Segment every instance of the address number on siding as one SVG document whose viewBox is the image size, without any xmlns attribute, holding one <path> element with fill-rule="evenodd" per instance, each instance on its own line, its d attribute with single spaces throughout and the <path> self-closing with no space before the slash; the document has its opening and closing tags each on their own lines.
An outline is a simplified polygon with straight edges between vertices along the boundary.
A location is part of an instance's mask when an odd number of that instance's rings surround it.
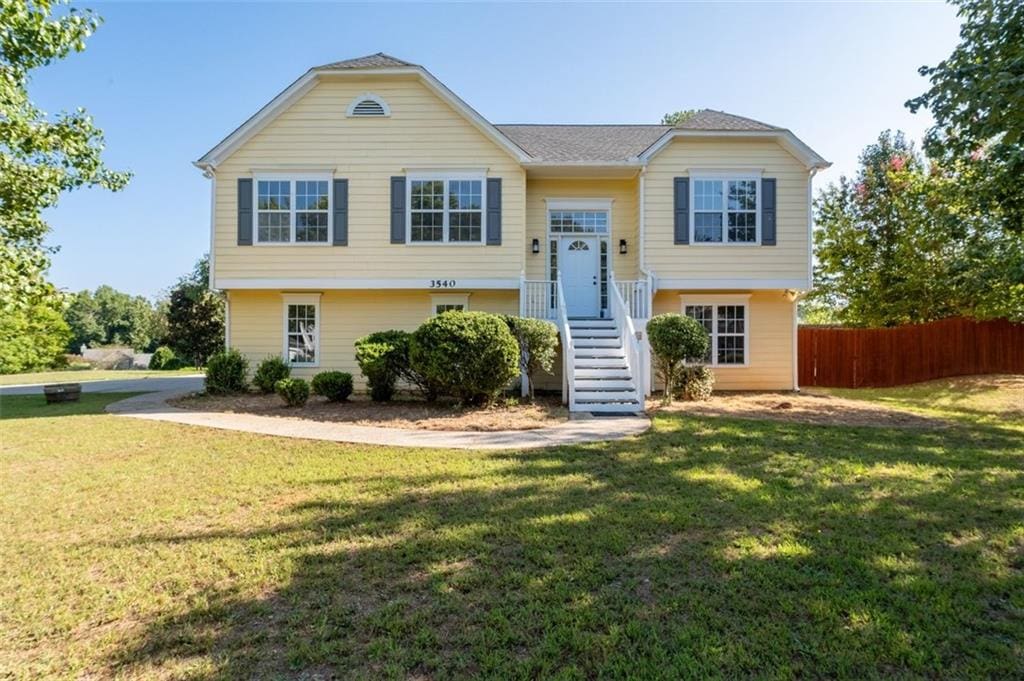
<svg viewBox="0 0 1024 681">
<path fill-rule="evenodd" d="M 456 288 L 456 280 L 452 279 L 431 279 L 429 284 L 429 288 Z"/>
</svg>

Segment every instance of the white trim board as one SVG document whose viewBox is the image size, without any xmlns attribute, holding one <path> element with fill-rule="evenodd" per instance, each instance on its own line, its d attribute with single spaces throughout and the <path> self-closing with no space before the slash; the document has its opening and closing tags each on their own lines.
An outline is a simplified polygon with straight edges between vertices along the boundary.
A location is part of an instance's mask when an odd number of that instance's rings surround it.
<svg viewBox="0 0 1024 681">
<path fill-rule="evenodd" d="M 439 291 L 439 289 L 454 290 L 480 289 L 487 290 L 519 290 L 519 278 L 498 279 L 484 278 L 464 278 L 454 277 L 443 280 L 455 282 L 450 286 L 431 286 L 431 281 L 439 281 L 426 278 L 389 279 L 361 278 L 218 278 L 216 284 L 218 289 L 233 290 L 257 289 L 262 290 L 345 290 L 378 289 L 398 290 L 402 289 Z"/>
<path fill-rule="evenodd" d="M 762 289 L 775 290 L 789 289 L 808 290 L 811 284 L 805 279 L 706 279 L 666 278 L 658 277 L 658 290 L 684 290 L 688 289 L 707 290 L 758 290 Z"/>
<path fill-rule="evenodd" d="M 687 138 L 734 138 L 757 139 L 771 139 L 776 141 L 803 163 L 809 169 L 813 168 L 820 169 L 829 168 L 831 164 L 815 152 L 790 131 L 784 129 L 760 131 L 735 131 L 674 129 L 668 131 L 648 148 L 637 157 L 641 163 L 646 164 L 677 137 Z"/>
</svg>

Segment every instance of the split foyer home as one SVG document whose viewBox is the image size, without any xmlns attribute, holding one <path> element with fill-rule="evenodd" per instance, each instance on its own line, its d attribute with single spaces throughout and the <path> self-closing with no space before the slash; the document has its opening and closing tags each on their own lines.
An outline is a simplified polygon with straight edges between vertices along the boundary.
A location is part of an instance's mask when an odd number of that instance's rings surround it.
<svg viewBox="0 0 1024 681">
<path fill-rule="evenodd" d="M 676 311 L 702 322 L 713 340 L 708 358 L 718 389 L 796 389 L 796 299 L 811 286 L 811 183 L 815 172 L 830 165 L 787 129 L 719 111 L 701 110 L 680 125 L 502 125 L 489 122 L 422 67 L 382 54 L 313 67 L 195 163 L 211 181 L 211 284 L 227 295 L 227 342 L 254 361 L 281 354 L 301 377 L 334 368 L 362 379 L 354 359 L 354 340 L 368 333 L 389 328 L 414 329 L 428 317 L 455 308 L 544 318 L 558 324 L 563 350 L 557 373 L 544 387 L 560 388 L 570 409 L 584 411 L 638 410 L 654 382 L 644 325 L 652 315 Z"/>
</svg>

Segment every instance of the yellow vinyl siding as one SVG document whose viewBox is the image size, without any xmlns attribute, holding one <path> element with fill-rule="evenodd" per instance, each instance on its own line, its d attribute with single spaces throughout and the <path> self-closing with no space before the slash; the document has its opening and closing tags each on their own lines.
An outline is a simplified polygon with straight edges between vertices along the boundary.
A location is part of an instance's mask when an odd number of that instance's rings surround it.
<svg viewBox="0 0 1024 681">
<path fill-rule="evenodd" d="M 793 316 L 795 307 L 781 290 L 752 292 L 748 302 L 748 346 L 749 366 L 724 366 L 712 367 L 716 377 L 715 390 L 788 390 L 793 388 Z M 680 294 L 697 299 L 717 293 L 736 295 L 735 291 L 726 292 L 659 290 L 654 299 L 654 314 L 683 313 Z"/>
<path fill-rule="evenodd" d="M 516 160 L 415 79 L 387 78 L 373 80 L 325 79 L 232 154 L 217 170 L 215 215 L 214 262 L 216 279 L 275 278 L 371 278 L 429 279 L 490 278 L 517 279 L 522 269 L 525 209 L 525 174 Z M 502 246 L 390 244 L 390 177 L 424 169 L 486 170 L 486 177 L 502 177 Z M 254 176 L 254 169 L 284 175 L 333 168 L 335 177 L 349 180 L 349 245 L 341 248 L 328 245 L 269 245 L 237 246 L 237 178 Z M 392 109 L 390 118 L 346 118 L 346 109 L 355 96 L 370 91 L 382 97 Z"/>
<path fill-rule="evenodd" d="M 525 246 L 527 279 L 547 279 L 550 274 L 547 256 L 547 242 L 548 217 L 546 199 L 612 199 L 612 203 L 609 247 L 612 254 L 612 266 L 616 277 L 621 280 L 635 279 L 637 275 L 638 247 L 638 191 L 636 179 L 619 180 L 603 179 L 530 179 L 527 186 L 526 205 L 527 227 Z M 628 255 L 619 255 L 618 244 L 620 239 L 627 239 Z M 541 254 L 533 255 L 530 251 L 534 237 L 540 240 Z"/>
<path fill-rule="evenodd" d="M 646 265 L 659 279 L 672 278 L 727 280 L 734 279 L 807 279 L 809 275 L 808 224 L 808 172 L 803 164 L 775 142 L 768 140 L 705 140 L 682 138 L 674 141 L 651 160 L 646 175 Z M 777 179 L 777 246 L 743 245 L 674 245 L 673 177 L 700 175 L 699 169 L 725 171 L 733 169 L 760 170 L 763 176 Z"/>
<path fill-rule="evenodd" d="M 394 329 L 412 331 L 432 314 L 431 294 L 426 291 L 398 290 L 386 291 L 353 290 L 349 291 L 325 291 L 320 298 L 320 332 L 319 367 L 293 368 L 293 376 L 309 377 L 322 371 L 337 370 L 351 373 L 359 390 L 366 386 L 354 357 L 354 344 L 357 339 L 375 331 Z M 284 339 L 284 298 L 281 292 L 235 290 L 230 292 L 230 343 L 248 358 L 252 368 L 265 357 L 282 354 Z M 505 314 L 518 314 L 518 293 L 513 291 L 476 291 L 469 294 L 469 306 L 471 310 Z"/>
</svg>

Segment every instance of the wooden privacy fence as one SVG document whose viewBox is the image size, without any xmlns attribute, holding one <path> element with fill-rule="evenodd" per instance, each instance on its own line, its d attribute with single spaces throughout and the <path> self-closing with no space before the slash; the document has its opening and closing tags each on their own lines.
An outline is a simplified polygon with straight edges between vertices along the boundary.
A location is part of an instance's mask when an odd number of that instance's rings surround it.
<svg viewBox="0 0 1024 681">
<path fill-rule="evenodd" d="M 848 328 L 805 326 L 799 327 L 799 382 L 800 386 L 857 387 L 888 387 L 959 375 L 1002 373 L 1024 373 L 1024 324 L 1016 324 L 1003 320 L 979 321 L 960 318 L 951 318 L 929 323 L 889 328 Z"/>
</svg>

